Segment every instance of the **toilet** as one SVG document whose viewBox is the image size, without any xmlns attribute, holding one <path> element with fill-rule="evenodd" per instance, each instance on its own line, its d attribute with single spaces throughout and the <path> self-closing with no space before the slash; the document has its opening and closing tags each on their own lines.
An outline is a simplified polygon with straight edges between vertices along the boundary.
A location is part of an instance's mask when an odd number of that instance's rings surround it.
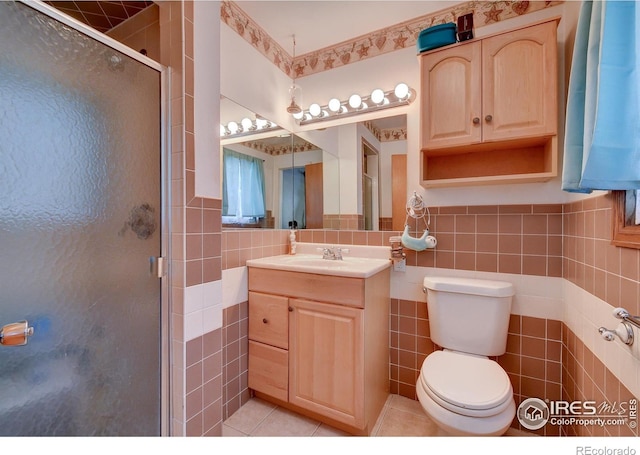
<svg viewBox="0 0 640 455">
<path fill-rule="evenodd" d="M 513 294 L 513 285 L 507 282 L 473 279 L 427 276 L 422 283 L 427 296 L 428 315 L 431 338 L 434 343 L 443 348 L 427 356 L 422 365 L 416 387 L 418 399 L 426 413 L 437 426 L 447 434 L 460 436 L 495 436 L 504 434 L 512 423 L 516 410 L 512 386 L 507 374 L 498 363 L 488 357 L 502 355 L 506 350 L 507 335 Z"/>
</svg>

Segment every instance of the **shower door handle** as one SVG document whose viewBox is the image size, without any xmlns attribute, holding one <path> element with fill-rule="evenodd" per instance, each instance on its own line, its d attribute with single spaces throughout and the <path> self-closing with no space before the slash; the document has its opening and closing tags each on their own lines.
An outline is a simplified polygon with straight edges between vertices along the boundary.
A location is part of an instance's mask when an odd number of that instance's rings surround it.
<svg viewBox="0 0 640 455">
<path fill-rule="evenodd" d="M 34 331 L 33 327 L 29 327 L 28 322 L 25 320 L 18 322 L 8 324 L 0 328 L 0 345 L 9 346 L 22 346 L 27 344 L 29 337 L 33 335 Z"/>
</svg>

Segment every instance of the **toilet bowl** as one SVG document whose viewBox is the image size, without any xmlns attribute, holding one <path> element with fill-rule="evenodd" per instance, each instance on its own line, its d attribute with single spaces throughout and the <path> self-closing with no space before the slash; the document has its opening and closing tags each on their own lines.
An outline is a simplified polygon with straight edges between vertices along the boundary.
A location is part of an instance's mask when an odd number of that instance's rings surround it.
<svg viewBox="0 0 640 455">
<path fill-rule="evenodd" d="M 485 357 L 444 350 L 434 352 L 424 360 L 416 386 L 417 396 L 425 411 L 439 428 L 452 435 L 481 435 L 492 436 L 504 434 L 512 423 L 516 410 L 512 387 L 508 375 L 496 362 Z"/>
<path fill-rule="evenodd" d="M 425 277 L 424 286 L 427 297 L 428 315 L 432 341 L 443 348 L 428 355 L 422 365 L 416 385 L 417 397 L 426 413 L 439 428 L 452 435 L 492 436 L 504 434 L 512 424 L 516 411 L 513 390 L 509 377 L 500 365 L 488 357 L 502 355 L 506 350 L 506 341 L 514 286 L 505 282 L 470 279 L 439 277 Z"/>
</svg>

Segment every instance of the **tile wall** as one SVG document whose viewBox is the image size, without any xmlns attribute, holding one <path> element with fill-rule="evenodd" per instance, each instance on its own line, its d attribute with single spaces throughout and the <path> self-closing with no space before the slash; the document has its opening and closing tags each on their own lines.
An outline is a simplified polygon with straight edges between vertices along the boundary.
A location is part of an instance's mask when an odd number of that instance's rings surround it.
<svg viewBox="0 0 640 455">
<path fill-rule="evenodd" d="M 622 306 L 635 315 L 640 314 L 640 250 L 616 247 L 610 244 L 611 239 L 612 207 L 613 199 L 608 194 L 564 205 L 564 278 L 611 305 L 611 309 Z M 563 400 L 594 400 L 598 402 L 620 403 L 629 401 L 634 396 L 570 328 L 563 326 L 563 352 L 562 356 Z M 568 435 L 589 436 L 638 436 L 638 429 L 623 425 L 592 426 L 568 425 L 563 427 L 563 432 Z M 615 321 L 612 317 L 612 329 Z"/>
<path fill-rule="evenodd" d="M 194 73 L 194 1 L 159 1 L 160 47 L 160 62 L 170 68 L 171 84 L 170 102 L 171 106 L 171 180 L 172 268 L 171 299 L 172 305 L 171 324 L 172 425 L 171 434 L 178 436 L 220 436 L 222 432 L 222 359 L 223 355 L 222 328 L 215 328 L 215 311 L 212 307 L 212 296 L 219 292 L 222 268 L 221 235 L 221 200 L 195 197 Z M 189 332 L 187 327 L 202 327 L 196 334 Z"/>
<path fill-rule="evenodd" d="M 246 381 L 247 302 L 225 309 L 222 327 L 187 341 L 184 331 L 184 289 L 221 280 L 222 270 L 243 266 L 248 259 L 286 253 L 288 230 L 220 231 L 220 201 L 194 197 L 193 72 L 193 2 L 159 2 L 157 19 L 151 14 L 133 29 L 119 30 L 117 38 L 133 47 L 161 53 L 158 60 L 172 68 L 172 179 L 173 269 L 172 297 L 174 409 L 182 410 L 174 413 L 173 435 L 220 435 L 222 420 L 233 413 L 248 397 Z M 408 251 L 407 265 L 556 277 L 563 277 L 613 306 L 624 305 L 632 314 L 640 314 L 640 251 L 610 246 L 611 200 L 606 195 L 569 204 L 448 207 L 432 208 L 430 229 L 438 238 L 438 249 L 418 253 Z M 510 375 L 517 398 L 532 396 L 561 397 L 568 400 L 593 398 L 621 402 L 632 395 L 570 329 L 559 321 L 513 315 L 510 324 L 507 353 L 497 359 Z M 425 303 L 393 299 L 391 309 L 390 346 L 391 350 L 390 377 L 392 392 L 415 398 L 415 381 L 422 359 L 435 348 L 428 335 L 428 317 Z M 362 220 L 355 215 L 327 217 L 324 224 L 333 230 L 299 231 L 299 241 L 308 242 L 389 246 L 389 237 L 399 232 L 360 232 Z M 625 426 L 612 428 L 565 426 L 560 430 L 567 435 L 637 435 L 637 431 Z M 421 221 L 414 226 L 414 234 L 422 231 Z M 155 21 L 159 24 L 160 36 L 155 38 Z"/>
<path fill-rule="evenodd" d="M 418 253 L 408 251 L 407 265 L 567 278 L 613 305 L 619 305 L 620 295 L 633 296 L 626 301 L 635 303 L 629 310 L 639 315 L 638 302 L 640 264 L 638 251 L 609 246 L 611 206 L 608 197 L 599 197 L 572 204 L 449 207 L 432 208 L 430 228 L 439 241 L 437 249 Z M 511 316 L 506 353 L 496 359 L 510 376 L 517 404 L 527 397 L 544 397 L 552 400 L 567 399 L 605 399 L 618 402 L 626 400 L 631 394 L 564 323 L 558 320 L 515 315 Z M 390 392 L 415 399 L 415 385 L 421 363 L 437 347 L 430 341 L 427 310 L 425 302 L 392 299 L 390 326 Z M 275 231 L 260 238 L 252 232 L 222 232 L 223 257 L 234 257 L 231 262 L 223 259 L 223 268 L 244 266 L 247 259 L 286 252 L 287 231 Z M 298 232 L 298 240 L 304 242 L 388 246 L 389 237 L 399 232 L 371 232 L 352 230 L 304 230 Z M 627 426 L 614 429 L 546 425 L 535 433 L 549 435 L 574 435 L 612 433 L 623 435 L 636 433 Z M 417 224 L 414 234 L 424 228 Z M 521 429 L 516 419 L 513 426 Z"/>
<path fill-rule="evenodd" d="M 160 38 L 159 9 L 158 5 L 154 4 L 146 8 L 129 19 L 123 22 L 119 25 L 106 32 L 107 35 L 125 44 L 129 47 L 143 53 L 153 60 L 157 61 L 161 61 L 160 48 Z"/>
</svg>

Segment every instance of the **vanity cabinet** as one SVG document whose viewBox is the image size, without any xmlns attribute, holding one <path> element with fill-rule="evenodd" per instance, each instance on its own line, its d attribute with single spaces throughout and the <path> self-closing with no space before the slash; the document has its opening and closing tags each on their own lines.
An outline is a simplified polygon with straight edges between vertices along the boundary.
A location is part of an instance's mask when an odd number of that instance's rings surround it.
<svg viewBox="0 0 640 455">
<path fill-rule="evenodd" d="M 369 435 L 389 394 L 389 348 L 388 343 L 390 291 L 390 273 L 388 268 L 368 278 L 343 277 L 249 267 L 249 349 L 248 384 L 257 396 L 357 435 Z"/>
<path fill-rule="evenodd" d="M 523 28 L 453 45 L 443 49 L 420 54 L 421 86 L 421 179 L 424 187 L 455 186 L 488 183 L 504 183 L 544 181 L 557 175 L 557 18 Z"/>
</svg>

